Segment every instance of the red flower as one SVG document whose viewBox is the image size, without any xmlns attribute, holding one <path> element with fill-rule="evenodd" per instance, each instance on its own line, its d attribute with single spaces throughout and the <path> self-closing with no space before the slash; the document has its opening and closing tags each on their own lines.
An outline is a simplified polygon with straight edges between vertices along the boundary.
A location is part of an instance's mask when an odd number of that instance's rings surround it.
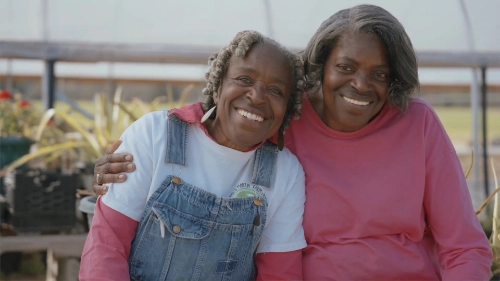
<svg viewBox="0 0 500 281">
<path fill-rule="evenodd" d="M 31 106 L 31 105 L 28 101 L 24 100 L 22 101 L 18 104 L 18 107 L 23 109 L 26 108 L 30 108 Z"/>
<path fill-rule="evenodd" d="M 11 94 L 8 90 L 4 90 L 0 92 L 0 100 L 12 100 L 13 98 Z"/>
</svg>

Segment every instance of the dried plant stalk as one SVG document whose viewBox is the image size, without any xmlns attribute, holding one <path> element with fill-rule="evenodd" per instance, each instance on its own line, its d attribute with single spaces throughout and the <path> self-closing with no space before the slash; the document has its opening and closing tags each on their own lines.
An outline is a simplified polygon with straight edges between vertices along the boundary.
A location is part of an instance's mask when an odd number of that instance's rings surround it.
<svg viewBox="0 0 500 281">
<path fill-rule="evenodd" d="M 499 194 L 497 191 L 495 194 L 493 221 L 492 233 L 490 237 L 490 245 L 492 249 L 494 258 L 492 265 L 492 273 L 495 274 L 500 273 L 500 240 L 498 223 L 499 211 L 500 207 L 499 205 L 500 203 Z M 496 187 L 495 191 L 499 190 L 500 188 L 493 161 L 491 158 L 492 171 L 493 169 L 494 182 Z"/>
<path fill-rule="evenodd" d="M 470 174 L 471 171 L 474 164 L 474 152 L 472 149 L 471 154 L 471 161 L 468 171 L 465 176 L 466 180 Z"/>
<path fill-rule="evenodd" d="M 493 220 L 492 242 L 493 247 L 498 247 L 500 244 L 500 240 L 498 236 L 499 232 L 498 226 L 499 208 L 500 200 L 498 192 L 495 195 L 494 207 Z M 496 171 L 494 165 L 493 159 L 491 159 L 491 163 L 493 172 L 494 180 L 496 188 L 497 189 L 499 188 L 498 184 L 498 180 L 496 175 Z"/>
<path fill-rule="evenodd" d="M 476 211 L 476 215 L 479 215 L 490 202 L 500 190 L 500 187 L 497 187 L 489 196 Z"/>
</svg>

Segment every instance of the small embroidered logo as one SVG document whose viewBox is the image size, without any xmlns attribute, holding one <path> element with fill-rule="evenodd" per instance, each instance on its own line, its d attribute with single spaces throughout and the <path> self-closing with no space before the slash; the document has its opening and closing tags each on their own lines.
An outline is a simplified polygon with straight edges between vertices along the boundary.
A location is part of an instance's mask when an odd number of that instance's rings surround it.
<svg viewBox="0 0 500 281">
<path fill-rule="evenodd" d="M 231 197 L 233 198 L 237 198 L 256 197 L 265 198 L 265 196 L 263 192 L 259 186 L 258 185 L 254 185 L 247 183 L 241 183 L 237 185 L 236 190 L 232 193 Z"/>
</svg>

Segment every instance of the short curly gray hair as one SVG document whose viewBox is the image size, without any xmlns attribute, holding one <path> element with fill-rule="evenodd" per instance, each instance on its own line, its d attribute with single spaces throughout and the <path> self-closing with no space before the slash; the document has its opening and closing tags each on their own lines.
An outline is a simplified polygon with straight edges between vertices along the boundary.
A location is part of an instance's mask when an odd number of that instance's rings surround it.
<svg viewBox="0 0 500 281">
<path fill-rule="evenodd" d="M 323 22 L 310 40 L 306 48 L 302 53 L 307 81 L 307 90 L 315 91 L 319 89 L 324 76 L 324 65 L 332 49 L 341 37 L 350 33 L 359 32 L 375 34 L 385 43 L 388 51 L 388 56 L 391 73 L 391 82 L 388 99 L 389 103 L 397 107 L 404 112 L 407 108 L 410 101 L 415 92 L 419 89 L 418 70 L 416 55 L 411 42 L 401 23 L 391 14 L 383 8 L 372 5 L 359 5 L 351 8 L 339 11 Z"/>
<path fill-rule="evenodd" d="M 208 62 L 210 67 L 205 76 L 207 84 L 202 93 L 208 97 L 203 105 L 205 111 L 215 106 L 214 97 L 218 94 L 217 91 L 226 72 L 233 54 L 239 57 L 244 57 L 253 44 L 259 43 L 268 44 L 277 48 L 280 52 L 284 54 L 288 60 L 292 74 L 294 87 L 290 95 L 284 119 L 279 131 L 283 132 L 289 126 L 293 117 L 299 119 L 302 108 L 302 101 L 305 84 L 302 59 L 299 56 L 291 52 L 280 44 L 256 31 L 242 31 L 235 36 L 228 46 L 215 53 L 210 57 Z"/>
</svg>

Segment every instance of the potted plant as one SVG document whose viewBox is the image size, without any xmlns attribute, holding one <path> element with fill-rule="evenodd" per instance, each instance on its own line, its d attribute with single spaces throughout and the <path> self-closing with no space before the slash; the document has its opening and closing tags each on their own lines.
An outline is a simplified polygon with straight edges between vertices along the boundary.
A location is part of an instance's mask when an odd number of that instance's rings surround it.
<svg viewBox="0 0 500 281">
<path fill-rule="evenodd" d="M 22 156 L 29 153 L 30 147 L 33 143 L 31 136 L 32 128 L 38 124 L 38 120 L 41 115 L 28 101 L 23 99 L 21 94 L 12 95 L 10 91 L 6 90 L 0 90 L 0 169 L 8 165 Z M 0 181 L 0 193 L 5 194 L 4 192 L 3 181 Z"/>
<path fill-rule="evenodd" d="M 93 167 L 96 159 L 105 153 L 106 148 L 110 146 L 113 141 L 117 140 L 123 131 L 140 116 L 148 112 L 166 107 L 161 96 L 148 105 L 137 99 L 129 107 L 121 102 L 121 90 L 119 86 L 112 101 L 109 101 L 106 94 L 96 94 L 94 98 L 94 119 L 90 120 L 81 116 L 75 115 L 68 111 L 51 109 L 46 111 L 40 119 L 38 126 L 32 135 L 34 143 L 31 153 L 24 155 L 0 170 L 0 178 L 17 168 L 33 160 L 38 160 L 45 165 L 57 161 L 53 166 L 69 163 L 71 167 L 66 166 L 68 170 L 83 170 L 87 167 L 92 167 L 81 172 L 79 176 L 89 194 L 92 190 Z M 190 85 L 184 90 L 178 103 L 173 103 L 173 94 L 168 95 L 167 107 L 178 106 L 185 102 L 185 98 L 194 86 Z M 10 175 L 9 180 L 16 179 Z"/>
</svg>

